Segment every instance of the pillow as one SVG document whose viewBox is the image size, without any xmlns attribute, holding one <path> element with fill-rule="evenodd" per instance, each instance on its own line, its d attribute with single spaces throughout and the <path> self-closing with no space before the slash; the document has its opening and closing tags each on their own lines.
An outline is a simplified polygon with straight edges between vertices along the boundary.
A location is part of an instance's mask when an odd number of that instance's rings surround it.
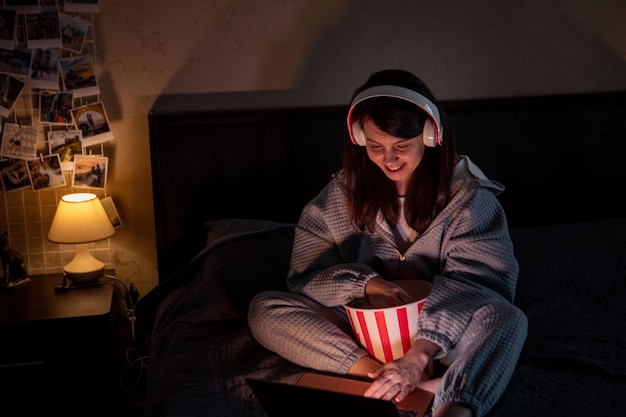
<svg viewBox="0 0 626 417">
<path fill-rule="evenodd" d="M 626 330 L 623 319 L 626 315 L 626 219 L 611 218 L 602 220 L 536 227 L 512 228 L 511 235 L 520 269 L 515 303 L 526 313 L 529 321 L 529 333 L 524 347 L 527 354 L 539 356 L 548 363 L 574 363 L 580 368 L 584 362 L 585 369 L 601 373 L 626 375 L 626 361 L 622 360 L 626 338 Z"/>
<path fill-rule="evenodd" d="M 207 244 L 192 260 L 173 277 L 157 286 L 137 303 L 137 316 L 143 329 L 150 331 L 155 327 L 166 325 L 175 320 L 196 323 L 237 319 L 246 319 L 249 303 L 253 296 L 264 290 L 287 290 L 286 278 L 289 266 L 295 225 L 290 223 L 279 223 L 265 220 L 243 219 L 224 219 L 206 223 L 207 231 Z"/>
<path fill-rule="evenodd" d="M 254 296 L 263 290 L 278 290 L 287 291 L 286 279 L 289 267 L 294 233 L 294 224 L 289 224 L 250 220 L 231 219 L 213 224 L 209 226 L 209 236 L 217 230 L 228 232 L 212 241 L 214 248 L 208 253 L 198 277 L 202 284 L 202 289 L 211 292 L 203 309 L 202 319 L 210 318 L 214 320 L 231 319 L 246 319 L 249 303 Z"/>
<path fill-rule="evenodd" d="M 554 308 L 554 302 L 566 302 L 575 303 L 603 293 L 609 288 L 622 286 L 626 275 L 626 219 L 608 218 L 592 221 L 532 227 L 514 227 L 510 230 L 516 256 L 520 265 L 516 299 L 521 308 L 531 313 L 536 309 L 552 307 L 545 305 L 545 301 L 550 300 Z"/>
<path fill-rule="evenodd" d="M 205 222 L 207 234 L 207 245 L 209 245 L 219 238 L 231 239 L 237 235 L 260 232 L 267 232 L 278 229 L 293 227 L 296 225 L 289 223 L 281 223 L 268 220 L 256 219 L 227 218 L 223 219 Z"/>
</svg>

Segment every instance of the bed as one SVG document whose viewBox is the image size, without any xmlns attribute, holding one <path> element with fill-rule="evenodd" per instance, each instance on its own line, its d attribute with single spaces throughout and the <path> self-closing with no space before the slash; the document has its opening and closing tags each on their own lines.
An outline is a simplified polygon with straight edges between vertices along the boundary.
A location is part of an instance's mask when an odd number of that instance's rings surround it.
<svg viewBox="0 0 626 417">
<path fill-rule="evenodd" d="M 145 388 L 147 416 L 266 416 L 244 379 L 252 377 L 294 384 L 305 370 L 262 348 L 252 337 L 245 321 L 249 300 L 262 289 L 284 289 L 294 228 L 302 206 L 318 192 L 340 165 L 345 106 L 293 106 L 290 97 L 268 92 L 250 94 L 160 96 L 148 116 L 158 261 L 159 284 L 137 303 L 136 315 L 150 361 Z M 500 198 L 506 212 L 521 270 L 515 302 L 529 317 L 529 334 L 511 383 L 488 417 L 622 415 L 626 406 L 626 209 L 622 194 L 626 177 L 626 92 L 449 101 L 443 103 L 453 120 L 460 152 L 469 155 L 487 175 L 508 187 Z"/>
</svg>

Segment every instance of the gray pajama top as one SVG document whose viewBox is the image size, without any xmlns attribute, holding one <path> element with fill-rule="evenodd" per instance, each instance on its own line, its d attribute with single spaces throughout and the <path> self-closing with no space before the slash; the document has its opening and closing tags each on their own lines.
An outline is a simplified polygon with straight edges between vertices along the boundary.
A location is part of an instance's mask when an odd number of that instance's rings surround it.
<svg viewBox="0 0 626 417">
<path fill-rule="evenodd" d="M 436 398 L 435 405 L 444 401 L 462 401 L 470 404 L 479 416 L 495 403 L 508 383 L 526 336 L 525 316 L 512 305 L 519 270 L 503 209 L 496 197 L 505 187 L 489 179 L 466 157 L 462 157 L 455 168 L 453 180 L 453 195 L 449 203 L 422 234 L 403 252 L 399 249 L 390 226 L 379 216 L 374 233 L 356 231 L 349 221 L 345 195 L 341 185 L 341 172 L 337 173 L 324 189 L 304 209 L 296 227 L 290 268 L 287 280 L 290 292 L 303 294 L 327 307 L 340 306 L 355 298 L 364 296 L 366 283 L 371 277 L 380 276 L 386 279 L 422 279 L 432 282 L 432 290 L 420 315 L 417 338 L 430 340 L 441 347 L 435 358 L 441 358 L 469 342 L 463 338 L 472 320 L 491 324 L 497 334 L 490 328 L 474 330 L 476 337 L 485 339 L 471 342 L 464 364 L 443 381 L 440 394 Z M 517 319 L 506 317 L 512 310 L 516 311 Z M 464 372 L 473 374 L 458 376 Z"/>
</svg>

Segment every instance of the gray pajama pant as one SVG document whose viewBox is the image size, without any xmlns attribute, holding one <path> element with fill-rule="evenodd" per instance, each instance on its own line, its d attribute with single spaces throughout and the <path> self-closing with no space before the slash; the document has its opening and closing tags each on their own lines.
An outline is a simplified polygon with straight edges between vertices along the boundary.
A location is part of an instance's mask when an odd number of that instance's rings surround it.
<svg viewBox="0 0 626 417">
<path fill-rule="evenodd" d="M 248 323 L 253 335 L 260 344 L 291 362 L 310 369 L 338 374 L 347 374 L 352 365 L 368 353 L 355 341 L 347 315 L 343 307 L 326 307 L 305 296 L 287 292 L 267 291 L 257 295 L 251 302 L 248 317 Z M 434 410 L 443 402 L 454 401 L 466 403 L 473 409 L 476 417 L 480 417 L 489 411 L 502 394 L 514 370 L 527 334 L 527 317 L 515 306 L 505 302 L 485 305 L 476 311 L 466 330 L 454 349 L 454 357 L 449 367 L 445 372 L 433 403 Z"/>
</svg>

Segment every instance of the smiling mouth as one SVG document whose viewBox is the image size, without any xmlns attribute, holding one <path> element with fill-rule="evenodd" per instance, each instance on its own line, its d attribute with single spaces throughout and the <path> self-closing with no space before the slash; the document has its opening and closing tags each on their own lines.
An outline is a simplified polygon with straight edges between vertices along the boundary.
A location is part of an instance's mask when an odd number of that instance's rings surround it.
<svg viewBox="0 0 626 417">
<path fill-rule="evenodd" d="M 392 167 L 388 166 L 386 168 L 390 171 L 395 172 L 400 170 L 404 165 L 404 164 L 401 165 L 396 167 Z"/>
</svg>

